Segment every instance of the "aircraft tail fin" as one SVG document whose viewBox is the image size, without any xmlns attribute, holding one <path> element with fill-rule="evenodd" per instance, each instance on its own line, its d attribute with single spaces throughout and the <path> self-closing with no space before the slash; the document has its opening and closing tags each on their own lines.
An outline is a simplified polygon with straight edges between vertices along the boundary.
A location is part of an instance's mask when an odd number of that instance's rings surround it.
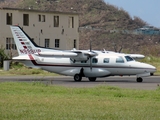
<svg viewBox="0 0 160 120">
<path fill-rule="evenodd" d="M 10 26 L 12 34 L 14 38 L 14 39 L 18 52 L 19 55 L 30 54 L 38 53 L 41 52 L 41 48 L 40 50 L 39 46 L 37 46 L 31 38 L 18 26 Z"/>
</svg>

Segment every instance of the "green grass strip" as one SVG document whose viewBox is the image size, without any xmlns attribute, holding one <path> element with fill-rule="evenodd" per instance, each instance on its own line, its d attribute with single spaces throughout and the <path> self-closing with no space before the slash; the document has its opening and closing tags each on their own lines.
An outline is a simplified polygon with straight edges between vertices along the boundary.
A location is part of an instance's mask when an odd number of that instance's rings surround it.
<svg viewBox="0 0 160 120">
<path fill-rule="evenodd" d="M 50 120 L 48 119 L 57 120 L 116 120 L 147 120 L 156 120 L 160 119 L 160 88 L 157 88 L 157 90 L 139 90 L 121 89 L 116 87 L 102 86 L 95 87 L 91 88 L 73 88 L 63 87 L 51 85 L 46 85 L 38 82 L 28 83 L 8 82 L 0 83 L 0 116 L 1 120 Z"/>
</svg>

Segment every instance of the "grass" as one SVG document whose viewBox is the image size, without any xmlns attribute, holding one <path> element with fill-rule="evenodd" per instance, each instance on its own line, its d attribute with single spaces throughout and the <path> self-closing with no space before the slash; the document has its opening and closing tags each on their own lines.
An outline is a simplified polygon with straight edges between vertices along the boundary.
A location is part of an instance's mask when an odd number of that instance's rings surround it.
<svg viewBox="0 0 160 120">
<path fill-rule="evenodd" d="M 16 75 L 41 75 L 45 76 L 45 75 L 49 76 L 53 76 L 58 75 L 58 74 L 47 72 L 49 71 L 45 71 L 40 69 L 35 69 L 29 68 L 24 66 L 24 65 L 20 63 L 16 64 L 18 63 L 14 64 L 12 64 L 9 70 L 10 71 L 5 71 L 2 69 L 0 69 L 0 76 L 3 76 L 8 75 L 6 76 L 13 75 L 11 76 Z"/>
<path fill-rule="evenodd" d="M 160 88 L 157 88 L 157 90 L 136 90 L 122 89 L 114 87 L 100 86 L 92 88 L 71 88 L 56 86 L 46 85 L 38 82 L 28 83 L 8 82 L 10 83 L 4 82 L 6 83 L 0 83 L 0 116 L 1 120 L 43 120 L 45 119 L 62 120 L 115 120 L 129 119 L 130 120 L 156 120 L 160 119 Z"/>
</svg>

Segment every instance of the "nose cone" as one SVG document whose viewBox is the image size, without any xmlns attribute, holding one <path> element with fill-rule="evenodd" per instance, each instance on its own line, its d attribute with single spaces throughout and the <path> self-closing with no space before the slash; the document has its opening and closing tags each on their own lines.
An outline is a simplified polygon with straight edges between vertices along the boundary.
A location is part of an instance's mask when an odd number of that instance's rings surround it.
<svg viewBox="0 0 160 120">
<path fill-rule="evenodd" d="M 152 73 L 156 72 L 156 67 L 152 65 L 144 63 L 141 63 L 146 72 L 148 72 Z"/>
<path fill-rule="evenodd" d="M 155 67 L 151 65 L 150 64 L 151 68 L 151 72 L 152 70 L 151 74 L 152 73 L 156 72 L 157 68 L 156 70 L 156 67 Z"/>
</svg>

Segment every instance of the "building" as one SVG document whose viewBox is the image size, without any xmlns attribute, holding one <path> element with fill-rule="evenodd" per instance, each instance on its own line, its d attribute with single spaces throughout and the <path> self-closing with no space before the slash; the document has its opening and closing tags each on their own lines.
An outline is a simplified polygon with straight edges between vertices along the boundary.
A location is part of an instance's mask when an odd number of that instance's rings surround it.
<svg viewBox="0 0 160 120">
<path fill-rule="evenodd" d="M 5 48 L 6 53 L 12 53 L 12 56 L 15 56 L 17 53 L 16 47 L 13 38 L 10 28 L 10 25 L 19 25 L 32 39 L 37 45 L 42 46 L 47 48 L 62 49 L 72 49 L 74 48 L 79 49 L 79 34 L 78 30 L 79 26 L 79 17 L 78 13 L 59 12 L 57 11 L 40 11 L 31 9 L 27 9 L 7 8 L 0 8 L 0 43 L 1 47 Z"/>
<path fill-rule="evenodd" d="M 135 32 L 137 34 L 150 35 L 160 35 L 160 29 L 156 28 L 152 26 L 144 26 L 144 27 L 136 29 Z"/>
</svg>

